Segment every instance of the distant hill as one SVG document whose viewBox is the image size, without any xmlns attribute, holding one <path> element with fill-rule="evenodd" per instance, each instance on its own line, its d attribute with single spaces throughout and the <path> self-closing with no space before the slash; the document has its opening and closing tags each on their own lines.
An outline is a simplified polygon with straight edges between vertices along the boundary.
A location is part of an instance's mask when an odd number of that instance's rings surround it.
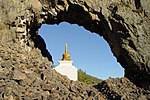
<svg viewBox="0 0 150 100">
<path fill-rule="evenodd" d="M 102 82 L 102 80 L 87 74 L 83 71 L 80 69 L 78 71 L 78 80 L 81 82 L 83 82 L 87 84 L 94 84 Z"/>
</svg>

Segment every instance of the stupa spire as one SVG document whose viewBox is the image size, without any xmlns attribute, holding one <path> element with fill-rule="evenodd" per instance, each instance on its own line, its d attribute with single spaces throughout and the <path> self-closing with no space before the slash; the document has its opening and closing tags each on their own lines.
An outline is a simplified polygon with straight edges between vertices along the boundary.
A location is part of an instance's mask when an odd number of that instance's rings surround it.
<svg viewBox="0 0 150 100">
<path fill-rule="evenodd" d="M 70 61 L 71 60 L 70 55 L 68 52 L 68 44 L 66 42 L 65 47 L 65 51 L 63 55 L 62 56 L 62 60 Z"/>
<path fill-rule="evenodd" d="M 65 47 L 65 53 L 68 54 L 68 44 L 66 42 Z"/>
</svg>

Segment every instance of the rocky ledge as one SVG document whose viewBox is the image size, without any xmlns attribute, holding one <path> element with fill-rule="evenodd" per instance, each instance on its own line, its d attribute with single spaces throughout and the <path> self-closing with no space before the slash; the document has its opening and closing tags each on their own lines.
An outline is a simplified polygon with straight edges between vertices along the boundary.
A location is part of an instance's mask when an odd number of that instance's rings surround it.
<svg viewBox="0 0 150 100">
<path fill-rule="evenodd" d="M 138 87 L 132 83 L 126 78 L 115 78 L 117 79 L 110 78 L 96 85 L 87 85 L 83 83 L 76 81 L 72 81 L 70 80 L 66 77 L 59 74 L 55 71 L 47 66 L 51 65 L 50 64 L 47 58 L 43 58 L 39 57 L 41 56 L 40 50 L 32 49 L 32 51 L 28 52 L 24 49 L 25 48 L 19 47 L 16 43 L 14 44 L 5 46 L 3 45 L 0 46 L 0 99 L 3 100 L 57 100 L 149 100 L 150 95 L 150 91 L 146 90 L 143 89 Z"/>
<path fill-rule="evenodd" d="M 105 98 L 98 90 L 91 86 L 89 86 L 80 82 L 71 81 L 66 77 L 62 76 L 52 69 L 48 67 L 50 64 L 47 58 L 42 58 L 40 57 L 41 55 L 40 51 L 35 51 L 37 50 L 32 49 L 32 51 L 28 52 L 23 48 L 18 46 L 17 44 L 13 44 L 10 46 L 0 46 L 0 99 L 3 100 L 34 100 L 63 100 L 78 100 L 89 99 L 89 100 L 93 99 L 98 100 L 101 98 Z"/>
</svg>

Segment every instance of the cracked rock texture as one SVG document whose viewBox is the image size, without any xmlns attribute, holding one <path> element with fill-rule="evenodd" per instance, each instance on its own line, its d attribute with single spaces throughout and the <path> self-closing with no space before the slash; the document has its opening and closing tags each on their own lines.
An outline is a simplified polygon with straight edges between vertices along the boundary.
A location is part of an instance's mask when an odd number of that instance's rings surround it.
<svg viewBox="0 0 150 100">
<path fill-rule="evenodd" d="M 60 97 L 60 99 L 67 98 L 74 100 L 75 96 L 77 100 L 84 99 L 95 99 L 99 100 L 99 98 L 108 99 L 112 99 L 121 98 L 134 100 L 149 99 L 150 79 L 150 9 L 150 0 L 0 0 L 0 69 L 0 80 L 1 84 L 0 89 L 0 98 L 9 99 L 24 99 L 28 100 L 36 98 L 43 99 L 54 98 Z M 52 65 L 52 58 L 46 47 L 45 43 L 42 37 L 38 36 L 38 30 L 42 24 L 58 24 L 64 21 L 73 24 L 77 24 L 84 27 L 85 29 L 100 35 L 107 41 L 114 55 L 125 70 L 125 78 L 121 79 L 109 79 L 101 83 L 94 87 L 89 87 L 84 84 L 76 82 L 70 81 L 47 67 L 48 66 Z M 130 87 L 131 90 L 121 89 L 127 92 L 126 93 L 122 92 L 117 88 L 121 87 L 119 86 Z M 79 91 L 86 87 L 84 91 Z M 104 86 L 104 90 L 100 89 Z M 66 83 L 63 83 L 63 79 Z M 116 84 L 114 86 L 110 84 Z"/>
</svg>

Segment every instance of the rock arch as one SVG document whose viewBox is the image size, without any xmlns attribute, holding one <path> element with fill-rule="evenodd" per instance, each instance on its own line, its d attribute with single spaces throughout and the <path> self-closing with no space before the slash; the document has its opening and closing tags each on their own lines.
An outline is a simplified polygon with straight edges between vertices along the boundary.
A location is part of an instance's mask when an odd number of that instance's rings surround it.
<svg viewBox="0 0 150 100">
<path fill-rule="evenodd" d="M 150 27 L 150 20 L 149 9 L 150 1 L 145 1 L 135 0 L 135 2 L 128 0 L 123 1 L 113 0 L 113 2 L 106 0 L 85 0 L 87 1 L 81 0 L 43 0 L 6 0 L 1 2 L 1 6 L 2 10 L 0 20 L 2 25 L 1 25 L 0 29 L 3 29 L 3 22 L 5 26 L 6 24 L 6 28 L 10 30 L 11 35 L 6 37 L 12 37 L 13 39 L 17 38 L 14 36 L 17 36 L 19 41 L 24 41 L 20 43 L 26 44 L 30 47 L 34 46 L 28 41 L 33 41 L 36 37 L 38 33 L 38 30 L 42 24 L 58 24 L 64 21 L 73 24 L 77 24 L 92 32 L 94 32 L 104 37 L 104 38 L 109 44 L 113 53 L 117 60 L 125 69 L 125 77 L 129 78 L 133 82 L 139 85 L 144 85 L 149 84 L 150 80 L 150 33 L 149 35 Z M 6 42 L 5 37 L 4 38 L 1 42 Z"/>
</svg>

